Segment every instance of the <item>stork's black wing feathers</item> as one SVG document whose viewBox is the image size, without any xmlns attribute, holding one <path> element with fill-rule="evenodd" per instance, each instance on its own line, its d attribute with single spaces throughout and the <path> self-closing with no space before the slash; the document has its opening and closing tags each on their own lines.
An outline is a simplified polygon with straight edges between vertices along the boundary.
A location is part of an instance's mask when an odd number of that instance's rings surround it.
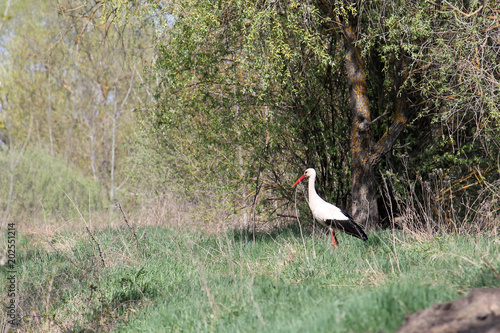
<svg viewBox="0 0 500 333">
<path fill-rule="evenodd" d="M 326 220 L 325 223 L 328 226 L 334 229 L 340 230 L 346 232 L 346 233 L 358 238 L 363 239 L 361 240 L 365 241 L 369 238 L 367 236 L 360 226 L 354 222 L 350 217 L 348 220 Z M 343 213 L 347 216 L 350 216 L 345 213 Z"/>
</svg>

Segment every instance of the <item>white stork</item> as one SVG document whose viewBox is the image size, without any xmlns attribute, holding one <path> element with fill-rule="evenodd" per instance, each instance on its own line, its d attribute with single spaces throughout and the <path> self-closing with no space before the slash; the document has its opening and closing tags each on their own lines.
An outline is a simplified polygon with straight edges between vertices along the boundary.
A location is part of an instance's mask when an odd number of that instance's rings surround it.
<svg viewBox="0 0 500 333">
<path fill-rule="evenodd" d="M 314 218 L 323 226 L 330 230 L 332 239 L 332 247 L 335 247 L 338 242 L 336 238 L 334 230 L 341 230 L 364 241 L 368 239 L 365 233 L 359 225 L 355 223 L 350 216 L 339 208 L 323 200 L 317 193 L 315 189 L 316 170 L 312 168 L 308 168 L 304 173 L 294 184 L 292 187 L 294 187 L 299 183 L 306 178 L 309 178 L 308 189 L 308 203 Z"/>
</svg>

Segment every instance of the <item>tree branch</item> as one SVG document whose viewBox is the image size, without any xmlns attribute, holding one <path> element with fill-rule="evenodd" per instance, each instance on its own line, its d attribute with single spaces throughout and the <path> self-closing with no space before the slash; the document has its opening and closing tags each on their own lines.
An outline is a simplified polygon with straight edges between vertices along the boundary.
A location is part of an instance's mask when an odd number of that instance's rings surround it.
<svg viewBox="0 0 500 333">
<path fill-rule="evenodd" d="M 386 132 L 373 147 L 372 154 L 370 158 L 370 164 L 373 166 L 377 164 L 383 156 L 390 151 L 403 129 L 407 123 L 406 106 L 406 95 L 403 90 L 396 99 L 395 104 L 395 113 L 393 123 Z M 401 73 L 397 79 L 396 77 L 396 92 L 398 92 L 408 77 L 408 72 L 405 70 L 407 65 L 407 59 L 399 61 L 398 67 Z"/>
</svg>

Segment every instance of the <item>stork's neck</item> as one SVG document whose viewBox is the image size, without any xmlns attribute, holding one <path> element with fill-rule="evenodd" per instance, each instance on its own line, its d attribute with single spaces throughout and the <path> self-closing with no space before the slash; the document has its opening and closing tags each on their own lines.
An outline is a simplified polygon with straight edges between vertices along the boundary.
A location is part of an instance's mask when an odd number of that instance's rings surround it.
<svg viewBox="0 0 500 333">
<path fill-rule="evenodd" d="M 309 179 L 308 184 L 308 188 L 309 202 L 314 201 L 318 196 L 318 195 L 315 189 L 315 180 L 316 176 L 314 173 Z"/>
</svg>

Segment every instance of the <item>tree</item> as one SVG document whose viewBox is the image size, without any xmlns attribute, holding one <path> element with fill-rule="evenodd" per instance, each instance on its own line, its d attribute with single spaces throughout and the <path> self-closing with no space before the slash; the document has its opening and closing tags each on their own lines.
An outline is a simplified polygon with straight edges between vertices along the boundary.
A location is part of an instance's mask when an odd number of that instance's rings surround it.
<svg viewBox="0 0 500 333">
<path fill-rule="evenodd" d="M 265 106 L 274 115 L 272 121 L 289 124 L 294 130 L 284 137 L 290 150 L 282 153 L 289 154 L 289 158 L 297 156 L 289 144 L 299 137 L 305 147 L 311 147 L 316 153 L 315 162 L 324 161 L 320 175 L 325 174 L 336 157 L 327 155 L 336 149 L 324 149 L 336 146 L 334 138 L 338 135 L 337 129 L 324 122 L 323 116 L 318 117 L 319 122 L 313 121 L 316 114 L 325 113 L 317 108 L 320 106 L 335 110 L 336 117 L 353 120 L 351 144 L 352 203 L 354 218 L 369 227 L 373 227 L 378 223 L 377 190 L 375 179 L 375 167 L 382 156 L 388 152 L 406 123 L 402 95 L 397 100 L 394 124 L 378 142 L 374 141 L 371 132 L 371 117 L 368 100 L 368 83 L 365 72 L 365 62 L 362 58 L 356 33 L 359 18 L 355 13 L 355 9 L 345 6 L 318 6 L 327 19 L 322 18 L 314 6 L 293 2 L 276 2 L 269 6 L 243 4 L 226 6 L 211 11 L 210 18 L 218 17 L 219 30 L 218 35 L 186 34 L 189 26 L 208 26 L 201 31 L 216 31 L 212 21 L 200 23 L 201 15 L 191 15 L 199 21 L 184 23 L 184 16 L 179 16 L 171 32 L 178 28 L 183 37 L 171 36 L 168 40 L 168 47 L 162 48 L 169 59 L 180 59 L 175 49 L 177 38 L 183 41 L 181 53 L 188 49 L 197 50 L 197 40 L 203 40 L 203 58 L 190 51 L 182 60 L 183 66 L 162 62 L 162 71 L 175 69 L 169 81 L 175 80 L 179 88 L 179 78 L 188 71 L 186 64 L 201 59 L 210 61 L 199 67 L 223 70 L 215 64 L 223 57 L 230 59 L 226 52 L 237 59 L 232 64 L 240 65 L 249 77 L 266 82 L 263 86 L 249 85 L 236 77 L 234 82 L 251 92 L 258 92 L 259 100 L 247 93 L 239 92 L 238 107 L 240 120 L 247 115 L 245 107 Z M 326 91 L 332 82 L 339 83 L 339 73 L 344 67 L 346 83 L 342 83 L 336 96 L 348 94 L 353 115 L 345 114 L 345 106 L 324 98 L 317 92 Z M 207 81 L 212 83 L 217 74 L 197 70 L 196 75 L 201 81 L 195 84 L 197 90 Z M 311 72 L 311 78 L 302 76 L 313 66 L 321 68 L 325 73 Z M 266 140 L 264 146 L 266 151 L 274 144 L 281 145 L 275 140 Z M 202 5 L 181 6 L 203 13 Z M 303 118 L 298 128 L 292 125 L 295 117 Z M 399 74 L 397 91 L 404 80 Z M 258 122 L 249 120 L 253 127 L 259 127 Z M 328 27 L 326 34 L 320 31 L 321 26 Z M 245 96 L 246 105 L 242 105 L 240 96 Z M 210 49 L 211 42 L 216 43 L 217 49 Z M 312 163 L 311 158 L 305 158 L 304 164 Z M 219 87 L 228 86 L 228 82 L 220 82 Z M 217 108 L 224 104 L 216 102 L 212 107 Z M 337 176 L 334 181 L 341 183 L 342 177 Z M 261 162 L 266 154 L 258 153 Z M 229 94 L 231 101 L 236 101 L 236 97 Z M 342 58 L 346 59 L 343 66 L 339 64 Z M 167 94 L 170 106 L 172 94 Z M 325 100 L 326 104 L 318 102 L 317 98 Z M 257 146 L 253 152 L 263 152 Z M 264 129 L 259 135 L 270 132 Z M 283 95 L 286 90 L 290 92 L 288 96 Z M 280 132 L 275 126 L 272 131 Z M 227 42 L 219 44 L 222 38 Z M 190 98 L 197 95 L 189 93 Z M 312 100 L 307 101 L 308 94 Z M 333 134 L 327 133 L 333 129 Z"/>
<path fill-rule="evenodd" d="M 367 60 L 362 57 L 361 35 L 366 27 L 359 26 L 363 23 L 363 17 L 358 13 L 363 12 L 360 5 L 355 2 L 318 2 L 318 6 L 323 14 L 329 18 L 330 31 L 339 31 L 342 37 L 345 51 L 344 61 L 352 115 L 351 153 L 352 195 L 352 217 L 370 229 L 378 226 L 379 220 L 377 197 L 377 186 L 375 172 L 379 162 L 392 148 L 407 122 L 405 96 L 400 90 L 403 85 L 407 75 L 406 60 L 402 54 L 400 58 L 395 57 L 395 74 L 392 78 L 392 85 L 396 93 L 392 104 L 393 108 L 392 112 L 385 112 L 381 117 L 388 113 L 393 114 L 393 121 L 380 138 L 376 141 L 372 128 L 372 112 L 370 108 L 370 98 L 369 83 L 367 77 Z M 366 20 L 370 22 L 370 16 Z"/>
<path fill-rule="evenodd" d="M 158 39 L 154 81 L 159 82 L 156 96 L 158 104 L 154 111 L 145 114 L 155 133 L 160 133 L 160 143 L 167 153 L 165 158 L 174 179 L 181 180 L 183 185 L 191 194 L 213 189 L 241 193 L 240 204 L 253 206 L 259 202 L 272 202 L 274 212 L 283 210 L 283 198 L 289 193 L 290 170 L 301 170 L 313 160 L 318 162 L 319 176 L 335 189 L 335 197 L 346 203 L 348 189 L 346 161 L 348 149 L 341 133 L 349 124 L 339 115 L 344 103 L 338 96 L 345 93 L 336 84 L 342 73 L 332 69 L 335 65 L 328 55 L 321 51 L 323 42 L 310 33 L 302 34 L 305 30 L 276 11 L 261 11 L 258 6 L 244 2 L 230 5 L 186 1 L 164 8 L 164 22 L 158 21 L 160 35 Z M 309 48 L 299 48 L 301 42 L 306 42 Z M 334 48 L 338 45 L 333 41 L 328 47 Z"/>
<path fill-rule="evenodd" d="M 33 141 L 46 148 L 51 155 L 60 154 L 72 165 L 85 171 L 106 188 L 109 199 L 114 200 L 122 182 L 127 179 L 125 169 L 117 166 L 123 165 L 128 156 L 126 143 L 132 141 L 134 119 L 132 111 L 142 98 L 139 93 L 137 76 L 142 70 L 144 56 L 147 52 L 149 39 L 147 28 L 142 28 L 131 20 L 128 24 L 120 24 L 102 16 L 102 3 L 90 4 L 80 1 L 61 2 L 56 4 L 45 1 L 32 2 L 19 2 L 11 8 L 12 18 L 5 26 L 2 42 L 2 59 L 4 92 L 1 102 L 7 113 L 10 134 L 15 142 L 22 141 L 26 134 L 30 117 L 33 117 Z"/>
<path fill-rule="evenodd" d="M 488 162 L 492 162 L 485 141 L 496 142 L 498 82 L 498 44 L 493 34 L 498 23 L 498 3 L 492 2 L 462 4 L 458 1 L 439 4 L 423 1 L 360 2 L 348 1 L 245 1 L 221 2 L 180 0 L 166 3 L 153 1 L 146 3 L 155 15 L 155 27 L 159 33 L 156 42 L 156 59 L 152 81 L 158 83 L 155 96 L 156 108 L 144 115 L 165 152 L 174 178 L 181 179 L 192 188 L 221 189 L 250 185 L 252 202 L 264 199 L 268 203 L 288 195 L 285 184 L 291 179 L 290 170 L 302 169 L 306 166 L 318 166 L 320 183 L 327 186 L 318 192 L 333 193 L 332 199 L 345 207 L 351 202 L 353 219 L 371 229 L 379 224 L 377 176 L 380 169 L 400 168 L 405 155 L 416 156 L 411 173 L 428 172 L 424 165 L 436 165 L 432 154 L 441 150 L 419 146 L 422 136 L 430 133 L 429 139 L 434 141 L 437 127 L 447 128 L 446 142 L 440 141 L 441 148 L 452 151 L 450 166 L 459 160 L 456 155 L 466 150 Z M 471 95 L 479 103 L 466 108 L 466 102 Z M 468 62 L 460 62 L 465 51 L 473 55 Z M 461 144 L 451 141 L 452 134 L 460 133 Z M 467 110 L 467 116 L 459 119 L 457 110 Z M 452 69 L 457 63 L 462 64 L 460 75 Z M 456 168 L 454 178 L 459 179 L 465 174 Z M 452 91 L 456 89 L 465 95 L 457 99 Z M 475 135 L 470 124 L 481 130 L 481 135 Z M 477 112 L 484 105 L 488 106 L 487 112 Z M 461 120 L 450 125 L 448 119 Z M 344 134 L 350 126 L 350 137 Z M 482 43 L 467 43 L 471 39 Z M 481 87 L 488 87 L 486 95 Z"/>
<path fill-rule="evenodd" d="M 494 1 L 476 2 L 453 2 L 423 6 L 416 17 L 425 17 L 425 24 L 419 26 L 427 31 L 425 39 L 409 52 L 412 60 L 408 87 L 412 87 L 411 95 L 414 112 L 413 124 L 406 132 L 406 145 L 401 151 L 401 159 L 410 166 L 408 171 L 416 180 L 423 179 L 423 188 L 432 188 L 426 193 L 422 193 L 422 197 L 427 197 L 429 210 L 422 220 L 432 220 L 433 224 L 440 223 L 443 229 L 459 231 L 461 227 L 478 229 L 491 228 L 498 216 L 495 212 L 498 208 L 498 170 L 493 171 L 492 166 L 497 164 L 497 153 L 500 148 L 498 107 L 499 103 L 499 84 L 500 45 L 498 41 L 499 3 Z"/>
</svg>

